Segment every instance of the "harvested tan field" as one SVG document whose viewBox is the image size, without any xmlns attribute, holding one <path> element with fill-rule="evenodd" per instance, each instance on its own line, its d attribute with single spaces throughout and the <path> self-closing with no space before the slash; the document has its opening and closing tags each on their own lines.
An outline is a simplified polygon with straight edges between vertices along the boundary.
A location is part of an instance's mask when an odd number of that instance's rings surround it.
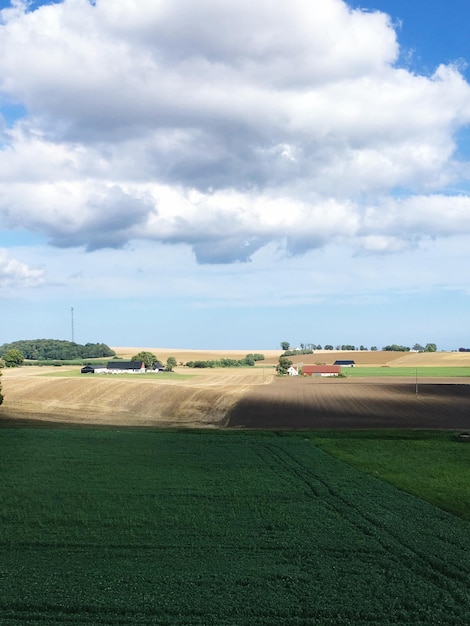
<svg viewBox="0 0 470 626">
<path fill-rule="evenodd" d="M 229 427 L 269 429 L 358 429 L 391 428 L 436 429 L 470 429 L 470 386 L 467 379 L 421 379 L 417 393 L 414 379 L 399 378 L 328 379 L 287 377 L 274 379 L 271 385 L 250 390 L 231 411 Z"/>
<path fill-rule="evenodd" d="M 163 375 L 135 375 L 132 379 L 121 376 L 89 375 L 78 376 L 70 369 L 71 376 L 48 376 L 58 370 L 53 367 L 25 367 L 5 370 L 2 382 L 5 399 L 0 409 L 0 425 L 4 426 L 32 420 L 73 424 L 156 426 L 170 426 L 214 427 L 224 425 L 227 413 L 234 403 L 252 387 L 268 383 L 273 379 L 274 371 L 252 368 L 195 370 L 192 379 L 165 379 Z"/>
<path fill-rule="evenodd" d="M 470 353 L 450 352 L 436 352 L 434 353 L 406 353 L 404 356 L 401 352 L 401 357 L 393 362 L 393 366 L 404 367 L 470 367 Z"/>
<path fill-rule="evenodd" d="M 195 350 L 164 348 L 132 347 L 112 347 L 118 356 L 125 359 L 128 359 L 142 351 L 147 351 L 153 353 L 160 361 L 166 362 L 167 357 L 174 356 L 178 363 L 185 363 L 189 361 L 202 360 L 219 360 L 223 358 L 241 359 L 250 353 L 261 353 L 268 357 L 273 358 L 276 364 L 282 350 L 255 350 L 251 349 L 241 350 Z"/>
<path fill-rule="evenodd" d="M 287 357 L 295 363 L 332 365 L 335 360 L 354 360 L 357 366 L 412 367 L 424 367 L 428 366 L 439 367 L 461 367 L 470 366 L 470 353 L 448 352 L 423 353 L 380 351 L 327 351 L 323 350 L 305 355 L 295 355 Z M 277 364 L 280 353 L 275 356 L 266 357 L 264 364 Z"/>
<path fill-rule="evenodd" d="M 403 357 L 403 353 L 397 352 L 371 351 L 343 351 L 317 350 L 312 354 L 298 355 L 294 355 L 287 357 L 295 363 L 312 364 L 324 364 L 329 365 L 333 364 L 335 360 L 354 360 L 356 365 L 371 366 L 390 366 Z M 273 365 L 277 364 L 280 353 L 279 351 L 276 355 L 267 357 L 263 363 Z"/>
</svg>

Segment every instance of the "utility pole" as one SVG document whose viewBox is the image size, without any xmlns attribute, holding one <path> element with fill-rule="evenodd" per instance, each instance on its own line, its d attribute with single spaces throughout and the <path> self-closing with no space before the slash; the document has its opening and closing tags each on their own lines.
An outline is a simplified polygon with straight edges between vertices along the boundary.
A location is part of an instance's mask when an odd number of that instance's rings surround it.
<svg viewBox="0 0 470 626">
<path fill-rule="evenodd" d="M 75 307 L 71 306 L 71 333 L 72 343 L 74 343 L 74 308 Z"/>
</svg>

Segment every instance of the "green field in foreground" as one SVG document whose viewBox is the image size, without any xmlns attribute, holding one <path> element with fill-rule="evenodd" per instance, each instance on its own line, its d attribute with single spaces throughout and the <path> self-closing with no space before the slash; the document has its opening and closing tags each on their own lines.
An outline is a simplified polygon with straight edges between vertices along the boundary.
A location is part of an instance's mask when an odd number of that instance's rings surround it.
<svg viewBox="0 0 470 626">
<path fill-rule="evenodd" d="M 470 377 L 470 367 L 404 367 L 364 367 L 360 366 L 351 368 L 342 368 L 342 373 L 349 377 L 375 377 L 386 376 L 409 377 L 428 377 Z"/>
<path fill-rule="evenodd" d="M 455 435 L 448 432 L 404 431 L 383 431 L 364 432 L 320 432 L 314 435 L 314 443 L 324 450 L 366 472 L 381 478 L 404 490 L 423 498 L 438 506 L 470 521 L 470 444 L 457 441 Z"/>
<path fill-rule="evenodd" d="M 143 430 L 52 430 L 4 429 L 0 431 L 0 622 L 1 626 L 46 625 L 164 625 L 271 626 L 365 624 L 461 625 L 470 623 L 470 580 L 469 523 L 327 454 L 319 445 L 341 449 L 341 438 L 325 433 L 176 432 Z M 386 446 L 396 443 L 396 467 L 415 452 L 405 444 L 415 440 L 409 433 L 400 438 L 387 433 Z M 439 459 L 441 468 L 453 454 L 470 453 L 470 445 L 454 441 L 449 433 L 442 441 L 448 452 Z M 366 447 L 381 441 L 368 433 L 363 439 Z M 353 434 L 358 447 L 361 435 Z"/>
</svg>

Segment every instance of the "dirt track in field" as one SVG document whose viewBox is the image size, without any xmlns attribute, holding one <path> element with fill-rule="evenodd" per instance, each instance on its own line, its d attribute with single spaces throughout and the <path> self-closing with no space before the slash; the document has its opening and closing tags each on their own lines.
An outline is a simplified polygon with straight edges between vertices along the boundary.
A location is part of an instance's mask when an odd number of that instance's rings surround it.
<svg viewBox="0 0 470 626">
<path fill-rule="evenodd" d="M 456 429 L 461 430 L 470 430 L 470 386 L 467 379 L 424 379 L 419 382 L 417 392 L 415 380 L 406 378 L 355 379 L 286 378 L 274 379 L 271 385 L 250 390 L 231 411 L 228 426 L 235 427 L 266 429 L 359 429 L 368 428 Z"/>
</svg>

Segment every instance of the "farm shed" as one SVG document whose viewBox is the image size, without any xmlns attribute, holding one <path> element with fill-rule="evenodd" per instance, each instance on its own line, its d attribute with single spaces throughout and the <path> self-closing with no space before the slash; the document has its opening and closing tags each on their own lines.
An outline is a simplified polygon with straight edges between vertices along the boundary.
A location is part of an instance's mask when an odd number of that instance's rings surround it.
<svg viewBox="0 0 470 626">
<path fill-rule="evenodd" d="M 302 369 L 302 374 L 305 376 L 338 376 L 341 372 L 341 367 L 338 365 L 304 365 Z"/>
<path fill-rule="evenodd" d="M 141 373 L 145 372 L 145 365 L 143 361 L 110 361 L 107 365 L 107 369 L 109 373 L 120 373 L 124 372 L 129 373 Z"/>
<path fill-rule="evenodd" d="M 94 373 L 95 372 L 95 368 L 93 366 L 89 365 L 85 365 L 85 366 L 80 369 L 82 370 L 80 370 L 82 374 Z"/>
<path fill-rule="evenodd" d="M 337 365 L 343 367 L 354 367 L 355 365 L 355 361 L 353 360 L 336 360 L 333 365 Z"/>
</svg>

